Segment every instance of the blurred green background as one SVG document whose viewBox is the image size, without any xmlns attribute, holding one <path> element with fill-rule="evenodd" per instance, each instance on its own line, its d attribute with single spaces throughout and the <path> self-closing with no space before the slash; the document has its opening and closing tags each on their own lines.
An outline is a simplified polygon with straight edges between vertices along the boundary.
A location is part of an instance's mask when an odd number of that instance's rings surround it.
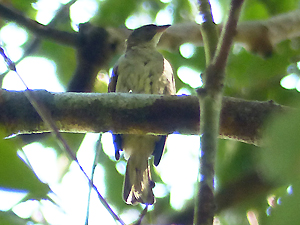
<svg viewBox="0 0 300 225">
<path fill-rule="evenodd" d="M 234 225 L 253 224 L 297 224 L 300 219 L 298 211 L 300 199 L 299 165 L 300 157 L 300 117 L 298 112 L 288 115 L 273 117 L 266 121 L 263 146 L 258 147 L 229 140 L 220 140 L 216 166 L 216 200 L 218 205 L 215 224 Z M 59 148 L 50 135 L 32 144 L 21 150 L 25 143 L 18 137 L 0 141 L 0 191 L 0 211 L 0 224 L 84 224 L 89 192 L 87 182 L 78 173 L 71 175 L 76 167 Z M 298 62 L 300 54 L 299 37 L 292 40 L 286 40 L 275 46 L 273 54 L 266 59 L 247 51 L 238 45 L 234 46 L 229 58 L 224 95 L 243 99 L 264 101 L 273 100 L 279 104 L 298 108 L 300 104 L 300 66 Z M 158 168 L 153 168 L 155 180 L 157 184 L 157 201 L 144 220 L 144 224 L 192 224 L 194 184 L 197 178 L 197 152 L 199 148 L 199 138 L 195 136 L 184 136 L 180 138 L 176 136 L 168 141 L 167 152 Z M 90 21 L 93 25 L 105 27 L 126 27 L 132 29 L 148 23 L 173 24 L 195 21 L 198 14 L 196 1 L 174 0 L 156 0 L 150 1 L 126 0 L 78 0 L 70 9 L 70 18 L 68 13 L 57 22 L 55 28 L 67 31 L 76 30 L 79 23 Z M 78 157 L 90 174 L 95 150 L 100 148 L 97 160 L 98 164 L 95 174 L 95 181 L 107 200 L 126 223 L 130 223 L 137 219 L 143 207 L 126 205 L 121 198 L 124 167 L 124 160 L 119 163 L 114 162 L 110 137 L 106 134 L 102 136 L 103 152 L 100 144 L 95 144 L 100 136 L 94 135 L 84 138 L 89 145 L 83 145 L 84 134 L 63 134 L 73 150 L 78 152 Z M 179 93 L 195 95 L 194 88 L 200 86 L 198 75 L 205 70 L 204 49 L 193 45 L 183 45 L 177 52 L 160 51 L 172 64 L 176 78 L 176 86 Z M 34 88 L 43 88 L 54 91 L 64 91 L 76 68 L 76 57 L 74 48 L 46 40 L 41 42 L 31 56 L 45 58 L 54 68 L 56 87 L 43 86 L 34 79 Z M 285 1 L 277 0 L 246 0 L 239 21 L 261 20 L 298 9 L 300 1 L 296 0 Z M 60 8 L 69 1 L 33 0 L 8 0 L 0 2 L 21 11 L 25 15 L 46 25 Z M 3 45 L 15 61 L 19 59 L 34 36 L 15 24 L 2 19 L 0 23 L 0 37 Z M 90 224 L 113 224 L 113 220 L 101 206 L 96 197 L 92 195 L 90 213 Z M 96 92 L 106 92 L 109 71 L 119 57 L 117 54 L 105 69 L 99 73 L 94 88 Z M 230 2 L 229 0 L 214 0 L 213 5 L 214 18 L 218 24 L 225 20 Z M 47 171 L 56 175 L 52 180 L 42 179 L 38 171 L 32 172 L 30 167 L 35 168 L 33 161 L 42 166 L 52 157 L 54 163 L 47 165 Z M 29 74 L 47 75 L 36 61 L 29 65 L 25 58 L 24 63 L 29 69 Z M 8 75 L 0 78 L 5 88 L 15 89 Z M 22 193 L 13 203 L 4 204 L 10 191 L 15 195 Z M 28 160 L 23 156 L 23 161 L 17 155 L 34 155 L 28 168 L 23 162 Z M 60 192 L 62 184 L 71 193 L 66 200 L 61 199 L 68 192 Z M 80 189 L 75 183 L 67 183 L 77 179 L 86 185 Z M 176 192 L 176 186 L 189 182 L 188 186 Z M 20 41 L 21 36 L 11 30 L 25 34 L 24 42 Z M 5 128 L 1 128 L 1 137 L 6 137 Z M 75 208 L 65 207 L 66 201 L 72 204 Z M 181 177 L 195 176 L 187 181 Z M 174 177 L 175 181 L 166 179 L 166 176 Z M 54 194 L 48 196 L 49 186 Z M 188 160 L 179 159 L 188 154 Z M 5 67 L 0 65 L 1 72 L 5 72 Z M 50 157 L 42 160 L 43 154 Z M 177 198 L 183 197 L 178 203 Z M 77 220 L 78 214 L 83 215 Z M 8 25 L 13 28 L 7 30 Z M 30 152 L 34 148 L 39 150 Z"/>
</svg>

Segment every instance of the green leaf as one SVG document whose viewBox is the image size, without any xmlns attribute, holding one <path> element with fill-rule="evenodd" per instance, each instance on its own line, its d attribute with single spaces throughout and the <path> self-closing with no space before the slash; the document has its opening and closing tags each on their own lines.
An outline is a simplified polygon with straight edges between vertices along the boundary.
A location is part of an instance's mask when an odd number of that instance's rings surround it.
<svg viewBox="0 0 300 225">
<path fill-rule="evenodd" d="M 266 6 L 263 2 L 258 1 L 254 0 L 251 1 L 246 1 L 244 9 L 241 15 L 241 21 L 244 20 L 258 20 L 265 19 L 269 18 L 268 8 Z"/>
<path fill-rule="evenodd" d="M 271 210 L 271 215 L 266 220 L 264 224 L 270 225 L 291 224 L 298 224 L 300 219 L 299 209 L 300 195 L 300 184 L 299 179 L 292 187 L 294 192 L 290 195 L 286 195 L 281 198 L 280 205 L 276 205 L 276 207 Z"/>
<path fill-rule="evenodd" d="M 11 211 L 7 212 L 1 212 L 0 210 L 0 224 L 5 225 L 22 225 L 27 224 L 28 220 L 22 219 L 16 215 L 12 212 Z"/>
<path fill-rule="evenodd" d="M 138 8 L 142 2 L 141 1 L 131 0 L 124 1 L 114 0 L 109 0 L 111 1 L 106 1 L 102 2 L 99 6 L 99 12 L 93 19 L 94 22 L 103 26 L 119 26 L 120 24 L 124 24 L 126 20 L 132 13 L 137 11 Z"/>
<path fill-rule="evenodd" d="M 265 59 L 247 52 L 243 49 L 238 53 L 231 54 L 229 60 L 227 70 L 227 76 L 225 88 L 225 95 L 254 100 L 267 100 L 271 99 L 281 104 L 286 104 L 291 98 L 300 97 L 296 92 L 288 91 L 280 86 L 280 80 L 288 74 L 287 69 L 291 62 L 291 58 L 299 55 L 300 49 L 292 49 L 289 41 L 284 41 L 276 46 L 271 57 Z"/>
<path fill-rule="evenodd" d="M 266 177 L 267 177 L 276 181 L 284 181 L 288 184 L 293 181 L 300 178 L 299 168 L 300 162 L 300 153 L 299 149 L 300 143 L 299 135 L 300 131 L 300 114 L 297 112 L 292 112 L 274 118 L 266 130 L 263 141 L 265 148 L 261 150 L 259 156 L 261 167 Z"/>
<path fill-rule="evenodd" d="M 21 0 L 23 1 L 17 0 L 13 0 L 11 1 L 14 7 L 15 8 L 27 14 L 25 15 L 28 17 L 29 17 L 33 18 L 36 14 L 36 10 L 33 9 L 32 6 L 33 3 L 36 3 L 36 0 Z"/>
<path fill-rule="evenodd" d="M 0 188 L 18 190 L 28 191 L 32 199 L 38 199 L 47 198 L 47 194 L 50 190 L 50 188 L 39 180 L 31 169 L 23 162 L 21 158 L 18 157 L 17 152 L 19 146 L 17 142 L 18 142 L 17 138 L 7 139 L 2 139 L 6 136 L 4 134 L 0 129 Z"/>
<path fill-rule="evenodd" d="M 273 15 L 286 12 L 290 10 L 294 10 L 294 9 L 298 8 L 299 1 L 297 0 L 282 1 L 276 0 L 261 0 L 269 9 L 269 10 L 271 13 Z"/>
</svg>

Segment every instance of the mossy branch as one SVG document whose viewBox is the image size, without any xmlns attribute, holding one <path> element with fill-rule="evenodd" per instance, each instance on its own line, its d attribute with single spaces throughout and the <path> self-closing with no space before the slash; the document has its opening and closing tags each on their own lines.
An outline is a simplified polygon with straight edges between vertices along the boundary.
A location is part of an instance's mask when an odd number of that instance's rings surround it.
<svg viewBox="0 0 300 225">
<path fill-rule="evenodd" d="M 57 127 L 60 132 L 78 133 L 97 132 L 105 132 L 110 130 L 116 133 L 121 133 L 144 134 L 150 133 L 159 134 L 166 134 L 176 132 L 183 134 L 199 134 L 199 104 L 197 96 L 165 96 L 136 94 L 114 93 L 105 94 L 93 93 L 51 93 L 44 90 L 34 90 L 35 95 L 50 113 Z M 291 109 L 277 104 L 271 101 L 267 102 L 251 101 L 228 97 L 223 97 L 222 109 L 221 114 L 219 138 L 230 139 L 251 144 L 259 145 L 261 140 L 261 134 L 265 121 L 273 114 L 283 113 Z M 0 126 L 7 130 L 7 135 L 14 134 L 37 133 L 50 132 L 26 98 L 23 91 L 8 91 L 0 88 Z"/>
</svg>

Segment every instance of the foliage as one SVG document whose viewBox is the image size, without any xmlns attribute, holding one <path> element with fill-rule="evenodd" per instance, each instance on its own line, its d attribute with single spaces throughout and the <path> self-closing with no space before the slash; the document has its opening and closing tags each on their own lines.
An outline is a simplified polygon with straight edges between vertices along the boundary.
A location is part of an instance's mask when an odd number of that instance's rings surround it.
<svg viewBox="0 0 300 225">
<path fill-rule="evenodd" d="M 50 190 L 48 186 L 39 181 L 35 175 L 27 165 L 23 163 L 21 159 L 17 155 L 16 149 L 18 149 L 18 145 L 21 146 L 20 143 L 17 144 L 18 141 L 9 139 L 2 139 L 6 137 L 2 133 L 1 138 L 1 143 L 0 141 L 1 147 L 0 152 L 1 156 L 0 163 L 1 167 L 0 182 L 0 186 L 5 189 L 9 189 L 22 191 L 26 191 L 30 193 L 33 199 L 47 198 L 46 195 Z"/>
<path fill-rule="evenodd" d="M 216 179 L 216 188 L 218 200 L 223 205 L 217 215 L 222 224 L 248 224 L 247 215 L 253 211 L 261 224 L 295 224 L 300 220 L 297 210 L 299 203 L 300 184 L 299 179 L 299 129 L 300 119 L 298 114 L 294 113 L 283 117 L 278 115 L 269 119 L 264 132 L 265 141 L 263 148 L 227 140 L 220 140 L 217 158 Z M 289 74 L 288 68 L 294 68 L 299 59 L 300 50 L 299 45 L 299 39 L 285 41 L 277 45 L 272 55 L 266 59 L 247 51 L 238 45 L 234 46 L 233 51 L 229 58 L 225 88 L 225 95 L 251 100 L 272 101 L 284 105 L 299 107 L 300 95 L 296 89 L 288 90 L 280 86 L 280 80 Z M 154 23 L 157 12 L 169 6 L 172 11 L 174 24 L 191 20 L 196 15 L 193 1 L 174 0 L 169 3 L 163 3 L 157 0 L 153 1 L 124 1 L 98 0 L 98 13 L 91 20 L 95 25 L 111 27 L 124 27 L 127 18 L 135 14 L 147 13 Z M 38 199 L 47 198 L 46 194 L 49 190 L 48 186 L 39 181 L 35 175 L 16 154 L 22 143 L 15 138 L 8 140 L 0 140 L 0 187 L 29 191 L 31 196 L 24 199 Z M 47 57 L 55 62 L 57 69 L 57 77 L 65 87 L 76 68 L 76 54 L 73 48 L 59 45 L 48 40 L 42 42 L 34 55 Z M 291 1 L 271 0 L 266 1 L 258 0 L 253 1 L 247 0 L 242 11 L 241 21 L 266 19 L 278 14 L 295 10 L 300 1 L 296 0 Z M 132 206 L 125 205 L 121 199 L 122 176 L 115 170 L 115 162 L 102 152 L 99 157 L 99 162 L 105 169 L 106 199 L 120 212 L 131 210 Z M 202 72 L 206 69 L 203 47 L 197 47 L 193 56 L 189 59 L 184 58 L 179 52 L 162 52 L 171 63 L 175 71 L 182 66 L 186 66 Z M 170 206 L 168 193 L 163 199 L 158 199 L 154 210 L 150 214 L 155 224 L 162 217 L 169 219 L 167 223 L 176 223 L 180 220 L 171 220 L 179 215 L 183 218 L 191 214 L 192 210 L 177 211 Z M 30 4 L 34 1 L 12 0 L 11 5 L 34 20 L 35 12 Z M 71 149 L 78 149 L 82 136 L 77 134 L 68 134 L 68 142 L 74 144 Z M 12 221 L 5 224 L 22 224 L 10 213 L 0 213 L 0 221 Z M 176 77 L 176 83 L 177 89 L 185 88 L 195 93 L 191 87 Z M 41 142 L 48 146 L 53 146 L 62 155 L 56 143 L 50 138 L 46 138 Z M 229 1 L 220 1 L 222 13 L 226 15 Z M 275 203 L 269 205 L 266 199 L 274 195 Z M 70 30 L 70 24 L 64 23 L 59 29 Z M 289 195 L 285 189 L 292 186 L 293 193 Z M 109 68 L 104 68 L 104 73 L 108 74 Z M 232 192 L 223 194 L 224 189 Z M 1 132 L 1 138 L 8 135 Z M 190 224 L 191 220 L 186 219 L 186 224 Z M 269 208 L 270 216 L 265 215 Z M 109 65 L 115 64 L 116 58 Z M 141 211 L 140 207 L 133 208 Z M 280 198 L 280 205 L 276 202 Z M 190 205 L 187 201 L 186 208 Z M 1 25 L 5 25 L 2 20 Z M 64 168 L 66 173 L 68 169 Z"/>
</svg>

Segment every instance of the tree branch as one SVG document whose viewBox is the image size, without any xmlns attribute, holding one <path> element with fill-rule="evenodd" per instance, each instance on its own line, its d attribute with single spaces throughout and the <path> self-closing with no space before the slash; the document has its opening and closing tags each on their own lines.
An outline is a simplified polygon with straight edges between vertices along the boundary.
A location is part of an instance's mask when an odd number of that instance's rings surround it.
<svg viewBox="0 0 300 225">
<path fill-rule="evenodd" d="M 225 75 L 225 69 L 229 53 L 232 45 L 233 39 L 236 33 L 237 24 L 243 0 L 232 0 L 230 10 L 227 21 L 224 28 L 221 33 L 220 37 L 218 37 L 211 13 L 210 4 L 208 0 L 199 1 L 200 7 L 200 14 L 208 15 L 206 20 L 201 26 L 201 30 L 203 34 L 205 47 L 205 54 L 209 53 L 209 57 L 206 56 L 207 61 L 206 63 L 207 67 L 205 73 L 202 75 L 203 79 L 203 88 L 197 89 L 197 95 L 199 99 L 200 109 L 200 123 L 201 145 L 201 152 L 199 152 L 199 160 L 200 164 L 197 195 L 195 199 L 194 224 L 199 225 L 212 225 L 215 213 L 214 181 L 215 175 L 215 161 L 218 143 L 218 136 L 220 128 L 220 121 L 222 105 L 223 90 Z M 202 8 L 202 5 L 208 5 L 209 7 Z M 218 39 L 218 43 L 214 40 Z M 203 12 L 202 10 L 207 10 Z"/>
<path fill-rule="evenodd" d="M 199 134 L 199 103 L 196 96 L 167 96 L 117 93 L 102 94 L 90 93 L 52 93 L 42 90 L 35 90 L 35 96 L 39 96 L 39 100 L 49 111 L 60 132 L 80 133 L 93 132 L 105 132 L 111 130 L 116 133 L 147 134 L 147 133 L 162 134 L 166 134 L 176 132 L 183 134 Z M 275 113 L 280 113 L 290 110 L 286 107 L 278 105 L 271 101 L 267 102 L 251 101 L 247 101 L 240 99 L 225 97 L 223 99 L 223 107 L 221 113 L 220 138 L 235 140 L 251 144 L 260 145 L 261 133 L 265 120 Z M 16 134 L 50 132 L 26 98 L 23 91 L 17 92 L 0 89 L 0 126 L 5 128 L 9 134 Z"/>
<path fill-rule="evenodd" d="M 245 49 L 265 57 L 270 55 L 273 51 L 275 45 L 285 40 L 296 38 L 300 36 L 300 10 L 296 10 L 294 11 L 277 15 L 265 20 L 247 21 L 240 22 L 237 27 L 236 34 L 234 39 L 236 43 L 242 44 Z M 167 29 L 161 38 L 158 47 L 175 51 L 184 43 L 188 42 L 196 45 L 197 46 L 203 46 L 203 41 L 200 29 L 200 25 L 193 22 L 176 24 Z M 219 24 L 217 28 L 221 31 L 224 25 Z"/>
<path fill-rule="evenodd" d="M 291 12 L 272 17 L 266 20 L 248 21 L 240 22 L 237 27 L 237 32 L 235 38 L 235 42 L 242 44 L 248 51 L 251 51 L 263 56 L 267 56 L 271 54 L 275 45 L 282 41 L 295 38 L 300 36 L 300 10 L 296 10 Z M 60 31 L 41 24 L 33 20 L 28 18 L 20 13 L 1 4 L 0 5 L 0 17 L 15 22 L 29 30 L 41 38 L 51 39 L 60 43 L 73 46 L 78 46 L 77 32 L 70 32 Z M 188 22 L 186 23 L 176 24 L 167 29 L 162 36 L 158 45 L 159 48 L 173 51 L 177 51 L 181 45 L 188 42 L 199 46 L 203 45 L 202 35 L 200 29 L 200 25 L 194 22 Z M 111 40 L 117 44 L 116 49 L 119 54 L 123 53 L 125 47 L 124 42 L 131 32 L 130 30 L 122 28 L 117 28 L 107 27 L 106 29 L 110 35 Z M 222 25 L 217 25 L 219 30 L 222 30 Z"/>
<path fill-rule="evenodd" d="M 215 23 L 214 23 L 209 0 L 199 0 L 199 11 L 204 20 L 200 27 L 202 34 L 204 45 L 206 64 L 206 71 L 201 75 L 203 82 L 203 88 L 197 89 L 197 95 L 200 107 L 200 125 L 201 145 L 198 155 L 199 159 L 199 164 L 197 188 L 197 194 L 195 198 L 194 217 L 194 225 L 212 225 L 215 211 L 214 188 L 214 165 L 215 153 L 217 149 L 217 144 L 222 97 L 222 88 L 214 92 L 211 90 L 216 90 L 213 85 L 209 85 L 211 80 L 216 80 L 214 78 L 215 74 L 208 71 L 209 68 L 213 61 L 219 40 L 219 34 Z M 219 84 L 214 86 L 219 87 Z"/>
<path fill-rule="evenodd" d="M 29 18 L 14 10 L 7 7 L 2 4 L 0 4 L 0 16 L 8 20 L 13 21 L 29 30 L 37 36 L 41 38 L 44 38 L 51 39 L 63 44 L 75 46 L 78 45 L 77 34 L 76 32 L 69 32 L 61 31 L 39 23 L 36 21 Z"/>
</svg>

